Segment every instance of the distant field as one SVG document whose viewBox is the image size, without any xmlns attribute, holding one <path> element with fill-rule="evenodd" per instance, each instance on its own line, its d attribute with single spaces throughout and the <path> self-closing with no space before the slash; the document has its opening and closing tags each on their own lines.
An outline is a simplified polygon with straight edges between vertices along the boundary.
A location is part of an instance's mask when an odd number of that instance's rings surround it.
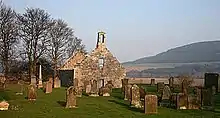
<svg viewBox="0 0 220 118">
<path fill-rule="evenodd" d="M 66 93 L 65 88 L 57 89 L 53 89 L 53 92 L 50 94 L 46 94 L 41 91 L 43 90 L 38 90 L 38 94 L 36 102 L 31 102 L 26 99 L 25 100 L 26 94 L 21 96 L 16 96 L 15 93 L 18 89 L 17 85 L 10 85 L 6 91 L 0 91 L 0 97 L 8 100 L 10 104 L 10 109 L 13 110 L 5 111 L 0 111 L 0 117 L 3 118 L 215 118 L 220 117 L 220 111 L 219 113 L 220 103 L 220 94 L 216 94 L 216 111 L 212 112 L 211 111 L 193 110 L 177 110 L 169 108 L 159 107 L 157 115 L 147 115 L 143 113 L 143 109 L 137 109 L 131 108 L 128 101 L 123 101 L 123 95 L 120 89 L 114 89 L 111 97 L 93 97 L 83 96 L 77 99 L 78 108 L 74 109 L 68 109 L 64 108 L 65 104 L 65 99 Z M 149 93 L 156 94 L 156 86 L 147 86 L 146 84 L 145 88 Z M 13 109 L 16 107 L 18 109 Z"/>
</svg>

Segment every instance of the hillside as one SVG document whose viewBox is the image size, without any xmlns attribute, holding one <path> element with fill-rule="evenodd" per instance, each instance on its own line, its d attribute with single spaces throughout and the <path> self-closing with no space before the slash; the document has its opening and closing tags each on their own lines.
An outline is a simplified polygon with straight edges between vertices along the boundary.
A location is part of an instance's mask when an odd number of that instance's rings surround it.
<svg viewBox="0 0 220 118">
<path fill-rule="evenodd" d="M 171 49 L 165 52 L 160 53 L 154 56 L 141 58 L 131 62 L 127 62 L 123 64 L 135 64 L 154 63 L 186 63 L 205 62 L 213 62 L 220 61 L 220 41 L 208 41 L 204 42 L 194 43 L 187 45 Z"/>
</svg>

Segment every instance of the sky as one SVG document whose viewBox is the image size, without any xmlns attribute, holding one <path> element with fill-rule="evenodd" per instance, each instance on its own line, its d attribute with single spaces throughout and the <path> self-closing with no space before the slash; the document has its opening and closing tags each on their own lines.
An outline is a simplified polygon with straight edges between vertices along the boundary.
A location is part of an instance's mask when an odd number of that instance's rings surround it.
<svg viewBox="0 0 220 118">
<path fill-rule="evenodd" d="M 95 48 L 97 36 L 97 32 L 101 30 L 107 33 L 106 42 L 108 48 L 120 62 L 132 61 L 142 57 L 152 56 L 169 49 L 196 42 L 218 40 L 220 39 L 220 0 L 3 0 L 5 4 L 10 6 L 15 9 L 19 13 L 24 13 L 27 7 L 44 9 L 54 18 L 60 18 L 67 22 L 74 30 L 77 37 L 81 38 L 86 46 L 86 48 L 89 52 Z"/>
</svg>

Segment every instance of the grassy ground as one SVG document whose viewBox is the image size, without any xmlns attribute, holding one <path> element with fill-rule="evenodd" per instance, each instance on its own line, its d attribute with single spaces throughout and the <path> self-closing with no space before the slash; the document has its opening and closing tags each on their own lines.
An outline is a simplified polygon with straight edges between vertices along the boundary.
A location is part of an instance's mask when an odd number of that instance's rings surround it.
<svg viewBox="0 0 220 118">
<path fill-rule="evenodd" d="M 129 107 L 129 103 L 123 100 L 123 97 L 121 93 L 120 89 L 115 89 L 111 97 L 92 97 L 84 96 L 78 99 L 78 108 L 74 109 L 68 109 L 64 108 L 65 106 L 65 88 L 57 89 L 53 89 L 53 92 L 50 94 L 45 94 L 42 90 L 38 90 L 38 96 L 36 102 L 31 102 L 26 99 L 25 100 L 26 94 L 22 95 L 15 95 L 16 90 L 18 90 L 17 85 L 10 85 L 9 89 L 5 91 L 0 92 L 0 99 L 6 99 L 9 101 L 11 110 L 5 111 L 0 111 L 0 117 L 3 118 L 113 118 L 170 118 L 211 118 L 220 117 L 220 112 L 217 111 L 213 112 L 209 111 L 193 110 L 178 110 L 166 108 L 158 107 L 158 115 L 147 115 L 143 113 L 143 109 L 133 109 Z M 156 90 L 154 87 L 147 87 L 146 90 L 153 92 Z M 220 108 L 220 99 L 216 103 L 216 109 Z M 216 98 L 220 98 L 220 96 L 216 96 Z"/>
</svg>

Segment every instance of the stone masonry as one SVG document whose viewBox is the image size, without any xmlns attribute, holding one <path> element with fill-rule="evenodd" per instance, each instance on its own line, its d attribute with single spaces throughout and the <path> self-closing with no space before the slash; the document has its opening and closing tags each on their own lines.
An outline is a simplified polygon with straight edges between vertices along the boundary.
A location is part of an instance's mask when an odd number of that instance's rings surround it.
<svg viewBox="0 0 220 118">
<path fill-rule="evenodd" d="M 122 87 L 121 80 L 125 78 L 126 71 L 125 70 L 117 59 L 111 53 L 107 48 L 105 44 L 106 39 L 104 38 L 106 37 L 104 32 L 98 32 L 98 38 L 96 47 L 91 53 L 87 55 L 84 53 L 79 51 L 74 54 L 60 69 L 63 70 L 71 70 L 71 69 L 75 71 L 75 78 L 78 78 L 79 80 L 78 86 L 84 86 L 84 81 L 93 80 L 97 80 L 104 79 L 104 86 L 107 82 L 108 81 L 112 81 L 113 87 L 114 88 L 120 88 Z"/>
</svg>

